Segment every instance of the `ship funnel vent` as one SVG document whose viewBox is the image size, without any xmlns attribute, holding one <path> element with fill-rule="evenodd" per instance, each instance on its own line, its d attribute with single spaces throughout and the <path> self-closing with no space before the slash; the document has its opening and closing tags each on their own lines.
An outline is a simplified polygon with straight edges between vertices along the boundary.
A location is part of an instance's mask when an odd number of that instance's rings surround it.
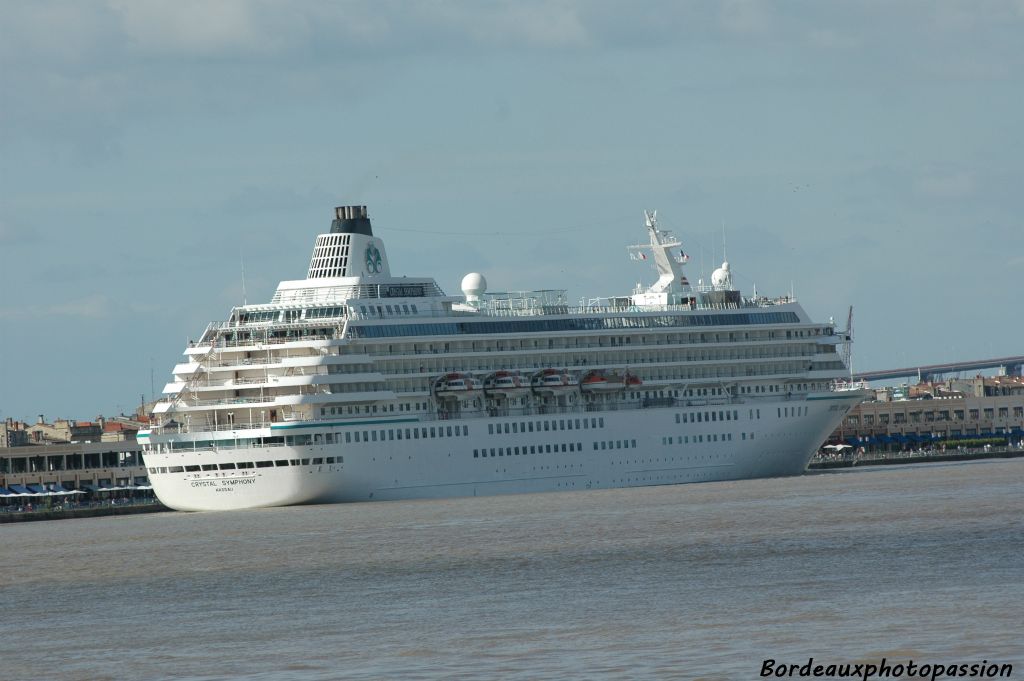
<svg viewBox="0 0 1024 681">
<path fill-rule="evenodd" d="M 372 229 L 365 205 L 353 205 L 335 207 L 335 218 L 332 223 L 330 233 L 360 234 L 372 236 Z"/>
</svg>

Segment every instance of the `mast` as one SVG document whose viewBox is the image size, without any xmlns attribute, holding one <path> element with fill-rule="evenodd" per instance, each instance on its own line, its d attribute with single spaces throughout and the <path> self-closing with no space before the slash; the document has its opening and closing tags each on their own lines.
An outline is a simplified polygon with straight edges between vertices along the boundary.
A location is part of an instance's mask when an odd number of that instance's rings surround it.
<svg viewBox="0 0 1024 681">
<path fill-rule="evenodd" d="M 660 294 L 664 299 L 662 304 L 669 304 L 674 301 L 667 300 L 670 295 L 690 291 L 690 285 L 683 272 L 683 265 L 689 261 L 689 257 L 681 250 L 681 243 L 670 231 L 659 229 L 657 221 L 657 211 L 644 210 L 645 224 L 649 237 L 649 244 L 636 244 L 628 247 L 633 259 L 647 260 L 646 251 L 650 251 L 652 260 L 658 275 L 658 280 L 646 290 L 644 294 Z"/>
</svg>

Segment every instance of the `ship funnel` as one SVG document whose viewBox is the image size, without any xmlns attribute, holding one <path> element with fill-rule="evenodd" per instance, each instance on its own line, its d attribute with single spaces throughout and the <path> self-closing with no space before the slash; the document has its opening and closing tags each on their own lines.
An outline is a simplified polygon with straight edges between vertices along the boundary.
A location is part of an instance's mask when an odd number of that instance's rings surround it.
<svg viewBox="0 0 1024 681">
<path fill-rule="evenodd" d="M 335 218 L 332 223 L 330 233 L 335 234 L 360 234 L 372 236 L 372 229 L 365 205 L 353 205 L 335 207 Z"/>
<path fill-rule="evenodd" d="M 373 234 L 365 205 L 352 205 L 335 207 L 335 216 L 329 233 L 318 235 L 307 275 L 307 279 L 345 277 L 391 277 L 383 242 Z"/>
</svg>

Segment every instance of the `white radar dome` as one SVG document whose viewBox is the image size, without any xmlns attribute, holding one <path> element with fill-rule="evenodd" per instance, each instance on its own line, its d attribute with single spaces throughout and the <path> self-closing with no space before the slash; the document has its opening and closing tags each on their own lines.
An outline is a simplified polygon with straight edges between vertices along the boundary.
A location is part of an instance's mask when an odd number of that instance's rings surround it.
<svg viewBox="0 0 1024 681">
<path fill-rule="evenodd" d="M 463 277 L 461 284 L 461 289 L 468 301 L 472 301 L 479 300 L 480 296 L 486 291 L 487 283 L 483 275 L 479 273 L 469 273 Z"/>
<path fill-rule="evenodd" d="M 718 289 L 732 288 L 731 275 L 728 262 L 723 262 L 722 266 L 714 271 L 711 278 L 712 286 Z"/>
</svg>

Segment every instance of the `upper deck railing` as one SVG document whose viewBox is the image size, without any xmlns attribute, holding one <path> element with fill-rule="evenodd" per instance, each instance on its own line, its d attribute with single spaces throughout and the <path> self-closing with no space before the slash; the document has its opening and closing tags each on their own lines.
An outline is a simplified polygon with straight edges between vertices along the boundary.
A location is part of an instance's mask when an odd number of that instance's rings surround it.
<svg viewBox="0 0 1024 681">
<path fill-rule="evenodd" d="M 350 308 L 346 317 L 330 319 L 298 319 L 290 321 L 267 321 L 242 323 L 229 321 L 210 321 L 199 342 L 191 343 L 191 347 L 236 347 L 241 345 L 274 344 L 307 340 L 327 340 L 342 337 L 342 325 L 346 320 L 363 321 L 399 320 L 411 323 L 425 319 L 497 319 L 542 317 L 657 313 L 672 312 L 677 313 L 761 309 L 797 302 L 793 297 L 785 296 L 771 299 L 763 297 L 743 299 L 740 303 L 641 305 L 618 305 L 596 304 L 571 306 L 561 305 L 524 308 L 490 307 L 485 304 L 477 310 L 438 310 L 422 309 L 416 315 L 379 313 L 375 310 L 365 313 Z M 269 332 L 276 330 L 291 331 L 330 327 L 332 332 L 272 338 L 232 341 L 225 338 L 225 332 L 240 330 Z"/>
</svg>

